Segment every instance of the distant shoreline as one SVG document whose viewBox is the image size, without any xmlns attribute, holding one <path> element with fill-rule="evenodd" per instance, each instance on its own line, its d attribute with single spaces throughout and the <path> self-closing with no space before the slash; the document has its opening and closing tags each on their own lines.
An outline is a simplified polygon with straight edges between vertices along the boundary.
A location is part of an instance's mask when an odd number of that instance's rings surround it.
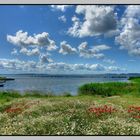
<svg viewBox="0 0 140 140">
<path fill-rule="evenodd" d="M 29 73 L 23 73 L 19 74 L 0 74 L 0 77 L 7 76 L 5 77 L 16 76 L 22 76 L 37 77 L 86 77 L 101 78 L 99 77 L 104 78 L 109 78 L 107 77 L 112 78 L 128 78 L 133 76 L 136 77 L 140 76 L 140 73 L 112 73 L 96 74 L 45 74 Z"/>
</svg>

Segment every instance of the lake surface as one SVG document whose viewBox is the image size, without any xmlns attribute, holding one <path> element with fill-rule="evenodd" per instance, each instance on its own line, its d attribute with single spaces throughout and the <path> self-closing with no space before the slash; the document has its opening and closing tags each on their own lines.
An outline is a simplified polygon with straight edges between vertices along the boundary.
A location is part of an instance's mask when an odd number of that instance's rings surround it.
<svg viewBox="0 0 140 140">
<path fill-rule="evenodd" d="M 100 76 L 89 76 L 91 75 L 85 76 L 54 76 L 34 75 L 5 75 L 5 76 L 16 79 L 13 81 L 6 81 L 4 87 L 0 87 L 0 90 L 16 90 L 21 92 L 21 93 L 28 90 L 30 91 L 34 91 L 49 92 L 53 92 L 53 93 L 58 95 L 63 93 L 65 92 L 69 92 L 73 95 L 76 95 L 77 93 L 78 87 L 86 83 L 97 82 L 105 82 L 120 81 L 124 82 L 127 81 L 127 78 L 115 78 Z"/>
</svg>

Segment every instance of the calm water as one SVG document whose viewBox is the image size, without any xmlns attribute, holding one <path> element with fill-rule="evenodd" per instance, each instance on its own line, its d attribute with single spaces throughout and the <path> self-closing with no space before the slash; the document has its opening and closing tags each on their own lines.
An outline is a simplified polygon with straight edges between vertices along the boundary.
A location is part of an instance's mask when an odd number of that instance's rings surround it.
<svg viewBox="0 0 140 140">
<path fill-rule="evenodd" d="M 89 77 L 91 76 L 85 77 L 76 77 L 72 76 L 55 77 L 37 76 L 19 75 L 12 75 L 7 77 L 14 78 L 16 79 L 13 81 L 7 81 L 4 86 L 5 87 L 0 87 L 0 90 L 16 90 L 21 92 L 21 93 L 27 90 L 32 90 L 46 92 L 52 92 L 55 94 L 61 94 L 65 92 L 69 92 L 73 95 L 76 95 L 79 85 L 80 86 L 86 83 L 95 82 L 100 82 L 117 81 L 127 81 L 127 78 L 113 78 L 95 77 Z"/>
</svg>

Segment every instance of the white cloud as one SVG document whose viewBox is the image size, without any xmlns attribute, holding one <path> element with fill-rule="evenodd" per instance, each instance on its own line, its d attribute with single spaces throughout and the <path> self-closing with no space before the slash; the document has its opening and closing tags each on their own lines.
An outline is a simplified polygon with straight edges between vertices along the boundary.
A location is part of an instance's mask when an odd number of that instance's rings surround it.
<svg viewBox="0 0 140 140">
<path fill-rule="evenodd" d="M 13 55 L 18 55 L 18 53 L 17 49 L 14 48 L 11 53 Z"/>
<path fill-rule="evenodd" d="M 66 72 L 86 71 L 93 72 L 99 72 L 99 71 L 103 72 L 124 71 L 125 69 L 120 68 L 116 66 L 111 66 L 107 67 L 100 64 L 68 64 L 63 62 L 55 63 L 54 62 L 48 63 L 39 63 L 32 61 L 21 61 L 17 59 L 0 59 L 0 69 L 17 71 L 24 72 L 49 72 L 54 73 L 52 72 L 58 73 L 58 70 L 60 73 L 65 71 Z"/>
<path fill-rule="evenodd" d="M 60 44 L 60 48 L 59 53 L 60 53 L 64 55 L 69 54 L 75 54 L 77 52 L 76 48 L 71 47 L 69 44 L 68 45 L 66 41 L 62 41 Z"/>
<path fill-rule="evenodd" d="M 32 49 L 28 49 L 24 47 L 22 49 L 21 47 L 20 53 L 22 53 L 28 56 L 37 55 L 41 54 L 40 53 L 39 49 L 37 48 Z"/>
<path fill-rule="evenodd" d="M 94 64 L 90 65 L 89 69 L 93 71 L 105 71 L 106 70 L 104 66 L 100 64 Z"/>
<path fill-rule="evenodd" d="M 94 71 L 105 71 L 105 67 L 103 65 L 99 64 L 74 64 L 73 66 L 73 70 L 81 70 Z"/>
<path fill-rule="evenodd" d="M 128 18 L 133 18 L 131 17 L 136 18 L 140 18 L 140 5 L 129 5 L 125 11 L 125 16 Z"/>
<path fill-rule="evenodd" d="M 106 45 L 98 45 L 91 48 L 88 47 L 88 43 L 86 42 L 81 43 L 78 47 L 79 51 L 81 57 L 90 58 L 94 57 L 98 59 L 101 58 L 105 57 L 104 56 L 104 54 L 100 52 L 102 51 L 111 49 L 110 48 L 110 47 Z"/>
<path fill-rule="evenodd" d="M 106 71 L 112 72 L 110 71 L 117 72 L 122 71 L 126 71 L 126 69 L 115 66 L 110 66 L 106 68 Z"/>
<path fill-rule="evenodd" d="M 81 23 L 79 18 L 75 16 L 73 16 L 72 19 L 73 24 L 72 27 L 69 28 L 67 32 L 68 34 L 73 36 L 76 37 L 81 37 L 80 32 L 81 28 L 80 30 L 82 24 L 83 23 Z"/>
<path fill-rule="evenodd" d="M 102 60 L 104 61 L 102 62 L 105 62 L 109 64 L 114 64 L 115 62 L 115 60 L 110 59 L 106 58 Z"/>
<path fill-rule="evenodd" d="M 57 63 L 51 63 L 47 65 L 47 69 L 49 70 L 56 71 L 60 70 L 63 71 L 68 71 L 66 70 L 71 71 L 72 70 L 70 66 L 70 64 L 62 63 L 64 62 L 61 62 Z"/>
<path fill-rule="evenodd" d="M 46 53 L 47 54 L 41 54 L 40 57 L 40 61 L 42 64 L 47 63 L 53 62 L 53 61 L 50 57 L 49 59 L 50 54 Z"/>
<path fill-rule="evenodd" d="M 65 23 L 66 23 L 67 19 L 66 19 L 65 15 L 61 15 L 63 16 L 58 17 L 59 20 Z"/>
<path fill-rule="evenodd" d="M 113 71 L 117 72 L 122 71 L 126 71 L 124 70 L 126 69 L 115 66 L 111 66 L 107 67 L 100 64 L 68 64 L 61 62 L 59 63 L 50 63 L 47 65 L 47 69 L 49 70 L 56 71 L 60 70 L 58 71 L 74 71 L 74 72 L 79 71 L 83 71 L 98 72 L 100 71 L 105 72 L 115 72 Z"/>
<path fill-rule="evenodd" d="M 51 8 L 54 10 L 59 10 L 63 12 L 65 12 L 67 8 L 71 7 L 73 5 L 51 5 Z"/>
<path fill-rule="evenodd" d="M 0 69 L 13 70 L 19 70 L 26 71 L 30 71 L 34 70 L 36 66 L 36 62 L 32 61 L 28 61 L 24 62 L 26 61 L 21 61 L 17 59 L 0 59 Z"/>
<path fill-rule="evenodd" d="M 24 32 L 21 30 L 17 32 L 15 36 L 11 35 L 7 35 L 7 41 L 11 43 L 16 46 L 23 47 L 29 47 L 27 46 L 35 47 L 37 46 L 46 47 L 46 49 L 50 51 L 50 50 L 54 50 L 57 49 L 56 44 L 55 46 L 55 41 L 54 41 L 49 38 L 49 34 L 46 32 L 44 32 L 40 34 L 35 34 L 32 36 L 28 36 L 28 32 Z"/>
<path fill-rule="evenodd" d="M 97 53 L 101 51 L 108 50 L 110 49 L 110 47 L 106 45 L 96 45 L 98 46 L 94 46 L 92 49 L 93 52 Z"/>
<path fill-rule="evenodd" d="M 37 40 L 37 45 L 40 46 L 47 46 L 47 50 L 51 51 L 52 50 L 56 50 L 57 48 L 55 44 L 55 41 L 50 39 L 49 36 L 49 34 L 45 32 L 43 32 L 43 33 L 35 35 L 35 40 Z"/>
<path fill-rule="evenodd" d="M 139 56 L 140 56 L 140 6 L 128 6 L 125 11 L 125 13 L 122 19 L 121 20 L 122 29 L 120 34 L 115 39 L 115 40 L 119 45 L 120 43 L 120 48 L 123 49 L 127 50 L 130 55 Z"/>
<path fill-rule="evenodd" d="M 122 32 L 118 29 L 110 31 L 109 31 L 103 35 L 106 37 L 111 37 L 119 35 L 120 32 Z"/>
<path fill-rule="evenodd" d="M 104 71 L 105 69 L 102 65 L 98 64 L 91 64 L 93 65 L 87 64 L 68 64 L 60 62 L 61 63 L 51 63 L 47 65 L 47 67 L 48 69 L 57 70 L 71 71 L 75 71 L 80 70 L 81 71 L 85 70 L 92 71 L 96 71 L 100 70 Z"/>
<path fill-rule="evenodd" d="M 49 38 L 49 34 L 45 32 L 44 32 L 40 34 L 34 34 L 33 36 L 29 36 L 27 32 L 19 31 L 18 31 L 15 36 L 9 35 L 7 35 L 7 39 L 8 41 L 16 46 L 18 46 L 19 53 L 21 53 L 28 56 L 38 56 L 41 63 L 45 63 L 52 62 L 52 59 L 48 57 L 48 51 L 51 51 L 57 49 L 56 44 L 55 46 L 55 41 L 54 41 Z M 17 49 L 14 48 L 12 52 L 12 54 L 16 54 L 18 53 Z"/>
<path fill-rule="evenodd" d="M 84 16 L 83 21 L 79 21 L 81 20 L 75 16 L 72 18 L 73 24 L 73 26 L 68 29 L 68 34 L 69 34 L 75 37 L 82 37 L 91 36 L 95 36 L 108 33 L 112 31 L 113 32 L 115 32 L 117 27 L 117 16 L 115 12 L 114 14 L 114 6 L 107 6 L 91 5 L 93 6 L 85 5 L 78 5 L 76 8 L 76 13 L 79 15 L 83 14 L 82 15 Z"/>
</svg>

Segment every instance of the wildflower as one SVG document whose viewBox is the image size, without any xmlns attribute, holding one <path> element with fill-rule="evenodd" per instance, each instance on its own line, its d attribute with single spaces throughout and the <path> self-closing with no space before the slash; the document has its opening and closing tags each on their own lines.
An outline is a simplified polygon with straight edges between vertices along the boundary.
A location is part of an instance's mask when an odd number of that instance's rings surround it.
<svg viewBox="0 0 140 140">
<path fill-rule="evenodd" d="M 22 109 L 20 108 L 10 108 L 5 110 L 7 111 L 5 112 L 10 113 L 16 113 L 19 112 L 17 113 L 22 112 Z"/>
<path fill-rule="evenodd" d="M 92 107 L 88 109 L 88 112 L 92 113 L 91 112 L 95 114 L 97 115 L 95 116 L 98 116 L 105 113 L 110 113 L 110 114 L 117 111 L 116 109 L 111 107 L 112 106 L 103 105 L 105 106 L 96 107 Z"/>
<path fill-rule="evenodd" d="M 138 106 L 129 106 L 127 111 L 130 115 L 131 114 L 132 117 L 135 118 L 140 118 L 140 107 Z"/>
<path fill-rule="evenodd" d="M 140 118 L 140 116 L 133 116 L 133 118 Z"/>
</svg>

